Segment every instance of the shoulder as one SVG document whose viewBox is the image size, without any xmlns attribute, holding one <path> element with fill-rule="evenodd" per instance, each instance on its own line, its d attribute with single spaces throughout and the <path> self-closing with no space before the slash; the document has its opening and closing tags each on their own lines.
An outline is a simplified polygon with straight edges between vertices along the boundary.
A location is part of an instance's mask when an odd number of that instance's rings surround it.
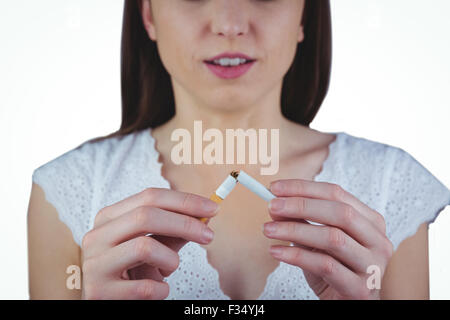
<svg viewBox="0 0 450 320">
<path fill-rule="evenodd" d="M 354 135 L 344 132 L 339 133 L 340 144 L 340 148 L 344 151 L 342 155 L 346 157 L 344 158 L 355 162 L 375 162 L 376 159 L 385 158 L 391 156 L 401 151 L 402 149 L 392 145 L 375 140 L 370 139 Z"/>
<path fill-rule="evenodd" d="M 398 166 L 411 165 L 421 166 L 419 162 L 406 151 L 399 147 L 383 142 L 362 137 L 343 132 L 338 132 L 338 138 L 334 146 L 337 171 L 340 180 L 353 182 L 353 188 L 372 189 L 374 183 L 378 185 L 378 193 L 380 193 L 382 188 L 386 187 L 387 181 L 394 171 L 398 171 Z"/>
<path fill-rule="evenodd" d="M 80 245 L 83 234 L 90 228 L 94 197 L 98 194 L 103 182 L 107 177 L 115 174 L 115 168 L 125 156 L 129 155 L 139 144 L 140 132 L 118 137 L 113 137 L 94 142 L 93 139 L 84 142 L 74 148 L 43 164 L 34 170 L 32 176 L 32 182 L 40 186 L 45 194 L 45 198 L 56 210 L 61 221 L 65 223 L 71 230 L 76 243 Z"/>
<path fill-rule="evenodd" d="M 376 195 L 380 193 L 380 183 L 389 172 L 394 159 L 402 150 L 394 146 L 384 143 L 353 135 L 343 131 L 338 132 L 327 132 L 337 136 L 329 145 L 329 155 L 324 164 L 325 169 L 318 179 L 338 184 L 348 191 L 360 197 L 367 202 L 374 202 L 375 206 L 377 202 L 372 195 Z"/>
<path fill-rule="evenodd" d="M 345 177 L 341 177 L 350 192 L 356 195 L 368 205 L 379 212 L 386 218 L 387 234 L 396 249 L 402 240 L 413 235 L 421 224 L 434 222 L 438 215 L 450 202 L 450 190 L 431 172 L 410 153 L 403 148 L 372 140 L 343 133 L 340 142 L 340 167 Z"/>
<path fill-rule="evenodd" d="M 129 152 L 133 147 L 137 145 L 137 141 L 142 132 L 138 132 L 123 136 L 119 136 L 108 138 L 98 141 L 91 139 L 82 143 L 76 147 L 69 150 L 35 169 L 32 175 L 37 178 L 44 174 L 49 175 L 54 174 L 59 170 L 63 170 L 66 172 L 76 172 L 79 176 L 88 175 L 94 170 L 99 170 L 112 164 L 113 160 L 125 153 Z"/>
<path fill-rule="evenodd" d="M 441 190 L 448 191 L 448 189 L 420 162 L 410 153 L 403 148 L 385 143 L 356 136 L 341 131 L 340 144 L 340 158 L 347 163 L 347 168 L 354 166 L 354 170 L 348 169 L 347 172 L 356 170 L 360 173 L 366 172 L 370 175 L 375 175 L 379 176 L 386 186 L 400 182 L 411 187 L 415 186 L 428 187 L 441 187 Z"/>
</svg>

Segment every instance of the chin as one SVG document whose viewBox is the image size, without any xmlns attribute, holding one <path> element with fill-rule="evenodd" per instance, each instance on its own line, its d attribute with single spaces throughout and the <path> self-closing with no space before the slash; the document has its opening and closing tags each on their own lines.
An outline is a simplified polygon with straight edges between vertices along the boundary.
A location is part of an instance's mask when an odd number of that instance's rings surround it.
<svg viewBox="0 0 450 320">
<path fill-rule="evenodd" d="M 208 101 L 207 105 L 211 107 L 211 109 L 217 110 L 230 111 L 236 111 L 248 109 L 250 105 L 255 103 L 254 100 L 256 99 L 249 99 L 245 96 L 232 96 L 222 95 L 218 96 L 216 95 L 206 100 Z"/>
<path fill-rule="evenodd" d="M 237 106 L 242 105 L 247 106 L 253 103 L 257 100 L 257 94 L 252 92 L 248 87 L 241 85 L 241 86 L 233 88 L 225 86 L 207 90 L 209 95 L 205 98 L 213 105 L 217 105 L 226 106 L 235 105 Z"/>
<path fill-rule="evenodd" d="M 219 103 L 216 100 L 215 102 L 208 104 L 208 105 L 210 109 L 215 111 L 232 112 L 243 110 L 246 108 L 244 104 L 238 104 L 229 102 Z"/>
</svg>

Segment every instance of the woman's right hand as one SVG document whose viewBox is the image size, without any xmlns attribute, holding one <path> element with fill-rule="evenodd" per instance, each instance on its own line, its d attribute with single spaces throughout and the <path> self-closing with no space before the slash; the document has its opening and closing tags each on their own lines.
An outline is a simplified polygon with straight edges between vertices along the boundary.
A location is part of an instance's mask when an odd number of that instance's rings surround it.
<svg viewBox="0 0 450 320">
<path fill-rule="evenodd" d="M 179 262 L 178 251 L 189 241 L 207 244 L 212 240 L 205 236 L 205 231 L 213 231 L 197 218 L 206 217 L 211 218 L 218 212 L 218 205 L 213 201 L 199 195 L 162 188 L 148 188 L 141 192 L 100 210 L 96 216 L 93 229 L 86 233 L 82 241 L 82 299 L 165 299 L 169 293 L 169 285 L 162 279 L 168 276 L 178 268 Z"/>
</svg>

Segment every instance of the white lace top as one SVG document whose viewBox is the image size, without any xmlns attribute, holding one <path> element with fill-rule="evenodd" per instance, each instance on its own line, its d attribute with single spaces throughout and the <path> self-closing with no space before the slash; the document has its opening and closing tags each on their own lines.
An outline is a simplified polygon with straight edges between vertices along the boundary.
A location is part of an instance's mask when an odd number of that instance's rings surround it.
<svg viewBox="0 0 450 320">
<path fill-rule="evenodd" d="M 92 228 L 95 215 L 101 208 L 110 205 L 150 187 L 161 187 L 170 188 L 170 184 L 161 174 L 161 164 L 150 129 L 129 134 L 121 138 L 116 137 L 93 143 L 84 143 L 36 169 L 33 173 L 32 180 L 43 188 L 47 199 L 56 209 L 60 218 L 71 230 L 76 243 L 81 246 L 81 241 L 85 233 Z M 337 183 L 364 203 L 384 216 L 387 224 L 387 235 L 396 249 L 402 240 L 414 234 L 423 222 L 433 223 L 441 210 L 450 203 L 450 190 L 445 186 L 413 157 L 403 149 L 358 137 L 342 132 L 333 132 L 338 136 L 329 147 L 329 154 L 320 172 L 313 180 Z M 208 262 L 205 249 L 195 242 L 189 242 L 179 251 L 180 261 L 179 268 L 166 279 L 170 287 L 170 295 L 165 299 L 230 299 L 220 288 L 218 273 Z M 309 287 L 300 268 L 280 261 L 279 266 L 268 276 L 264 290 L 258 299 L 318 299 Z"/>
</svg>

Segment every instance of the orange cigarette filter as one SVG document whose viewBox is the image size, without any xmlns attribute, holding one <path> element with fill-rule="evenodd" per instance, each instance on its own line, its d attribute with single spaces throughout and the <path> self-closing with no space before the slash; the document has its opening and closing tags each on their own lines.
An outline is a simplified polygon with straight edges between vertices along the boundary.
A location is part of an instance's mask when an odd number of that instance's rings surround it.
<svg viewBox="0 0 450 320">
<path fill-rule="evenodd" d="M 227 177 L 224 181 L 210 197 L 209 199 L 219 204 L 224 200 L 233 189 L 237 183 L 236 179 L 239 173 L 238 171 L 232 171 Z M 204 217 L 199 220 L 207 224 L 209 222 L 210 218 L 209 218 Z"/>
</svg>

